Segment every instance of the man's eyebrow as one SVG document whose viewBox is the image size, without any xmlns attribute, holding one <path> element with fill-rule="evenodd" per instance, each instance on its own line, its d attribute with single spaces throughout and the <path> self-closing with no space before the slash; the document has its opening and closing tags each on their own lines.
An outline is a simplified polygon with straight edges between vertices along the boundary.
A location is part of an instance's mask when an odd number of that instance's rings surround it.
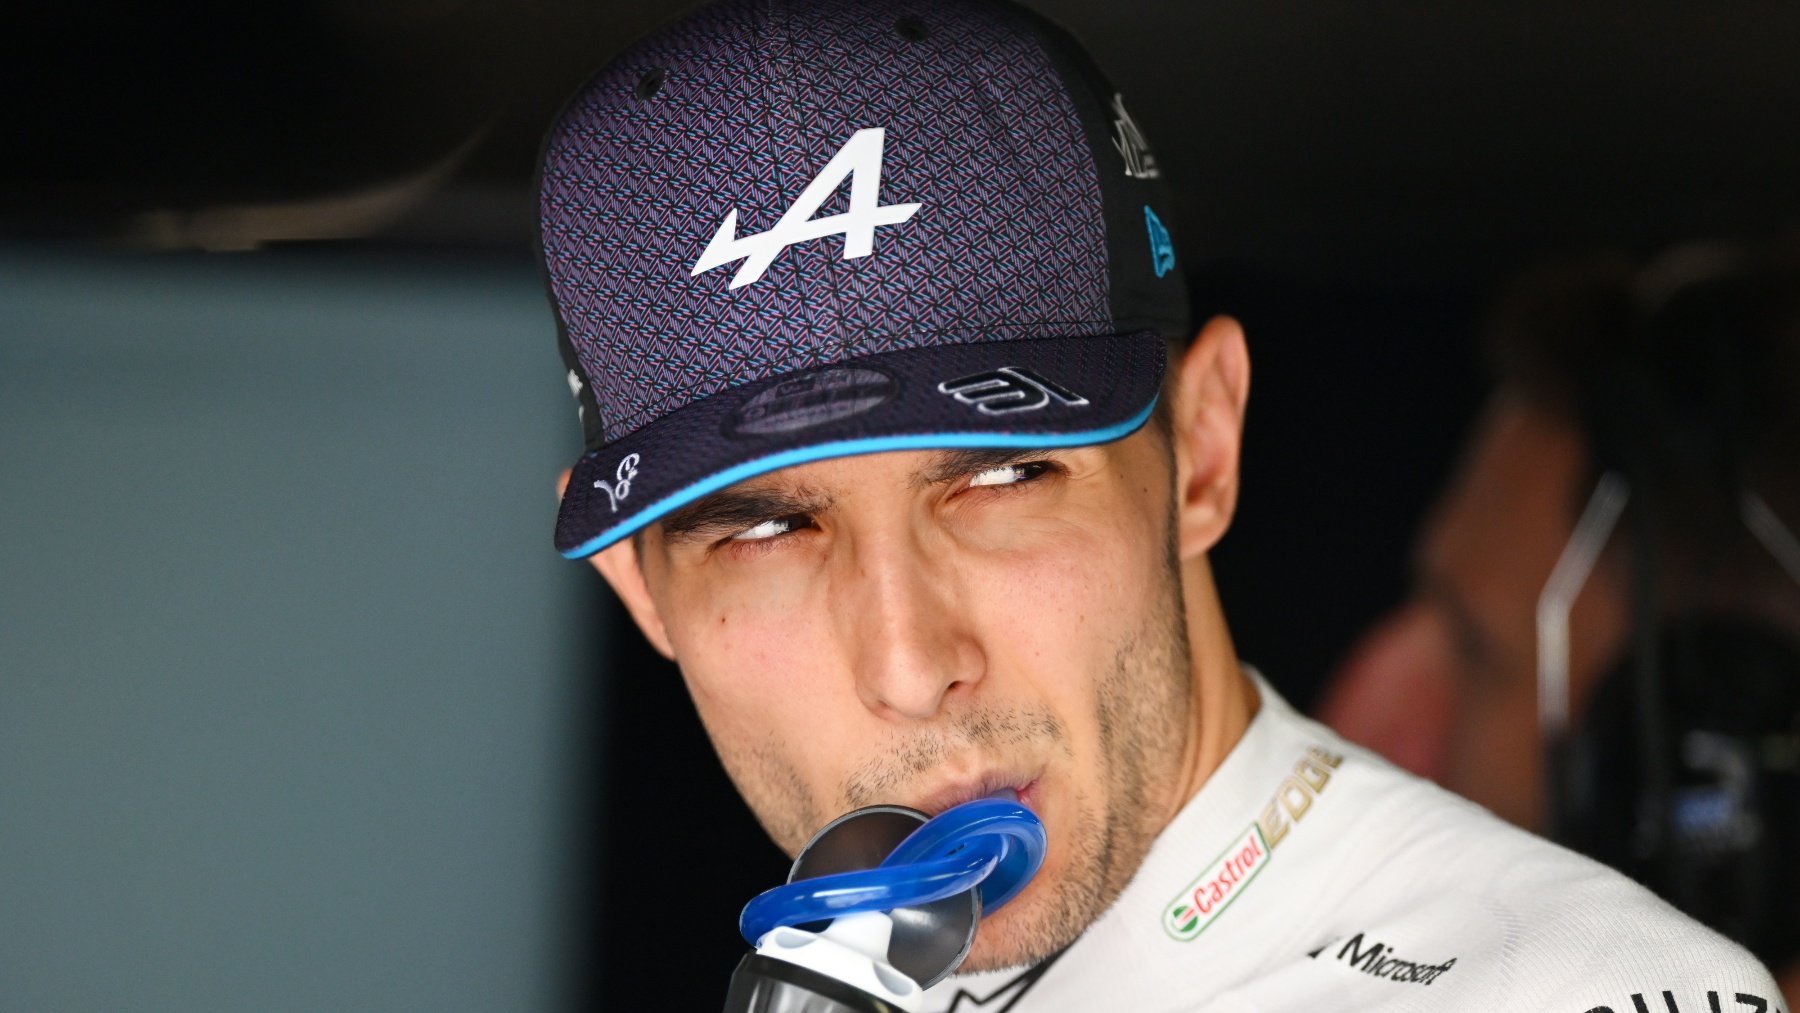
<svg viewBox="0 0 1800 1013">
<path fill-rule="evenodd" d="M 1018 463 L 1027 460 L 1040 460 L 1048 456 L 1045 450 L 1035 448 L 995 448 L 991 449 L 962 449 L 942 451 L 912 476 L 911 484 L 917 489 L 950 481 L 965 475 Z"/>
<path fill-rule="evenodd" d="M 821 512 L 831 505 L 830 497 L 809 489 L 789 490 L 751 487 L 727 489 L 707 496 L 664 517 L 659 523 L 666 541 L 677 542 L 698 538 L 714 532 L 737 531 L 772 518 Z M 950 481 L 967 474 L 1046 457 L 1044 450 L 1032 448 L 996 448 L 992 449 L 958 449 L 939 452 L 910 478 L 912 486 L 919 488 Z"/>
<path fill-rule="evenodd" d="M 734 489 L 714 493 L 669 514 L 659 522 L 666 541 L 677 542 L 697 538 L 710 533 L 734 532 L 773 518 L 818 512 L 830 506 L 830 498 L 805 490 L 790 491 L 777 489 Z"/>
</svg>

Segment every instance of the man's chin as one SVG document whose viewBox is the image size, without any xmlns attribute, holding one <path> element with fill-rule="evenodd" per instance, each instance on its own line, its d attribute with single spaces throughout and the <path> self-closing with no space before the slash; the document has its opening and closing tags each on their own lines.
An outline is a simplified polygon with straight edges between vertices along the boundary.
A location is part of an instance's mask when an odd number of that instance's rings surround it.
<svg viewBox="0 0 1800 1013">
<path fill-rule="evenodd" d="M 1038 888 L 1050 885 L 1040 882 L 1029 888 L 1000 911 L 982 920 L 969 954 L 956 973 L 963 974 L 1002 970 L 1036 964 L 1072 943 L 1084 926 L 1074 924 L 1066 914 L 1060 912 L 1055 896 Z"/>
<path fill-rule="evenodd" d="M 979 932 L 968 956 L 957 970 L 956 974 L 970 974 L 1024 967 L 1035 963 L 1043 957 L 1029 953 L 1012 938 L 1003 938 L 984 924 Z"/>
</svg>

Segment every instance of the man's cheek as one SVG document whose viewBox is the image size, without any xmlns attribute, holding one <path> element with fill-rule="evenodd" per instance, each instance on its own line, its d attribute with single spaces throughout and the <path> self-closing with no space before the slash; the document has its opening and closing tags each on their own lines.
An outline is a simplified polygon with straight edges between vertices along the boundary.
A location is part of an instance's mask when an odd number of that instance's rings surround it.
<svg viewBox="0 0 1800 1013">
<path fill-rule="evenodd" d="M 756 750 L 780 749 L 785 763 L 812 784 L 821 759 L 815 754 L 839 740 L 856 721 L 855 688 L 815 624 L 793 616 L 786 623 L 752 622 L 742 614 L 722 613 L 708 625 L 708 636 L 688 641 L 693 650 L 683 659 L 682 672 L 701 719 L 723 752 L 729 743 L 751 743 Z"/>
<path fill-rule="evenodd" d="M 786 753 L 783 743 L 770 737 L 761 740 L 714 736 L 714 743 L 723 766 L 737 790 L 776 845 L 792 858 L 826 818 L 816 792 L 809 788 L 794 759 Z"/>
<path fill-rule="evenodd" d="M 679 659 L 686 666 L 708 674 L 695 689 L 723 695 L 727 687 L 752 688 L 762 692 L 795 690 L 796 686 L 787 684 L 819 672 L 827 654 L 826 626 L 816 611 L 791 595 L 771 594 L 759 596 L 730 589 L 713 592 L 684 611 L 680 623 L 670 629 Z"/>
<path fill-rule="evenodd" d="M 1084 639 L 1120 620 L 1141 613 L 1140 599 L 1154 583 L 1155 569 L 1130 566 L 1131 553 L 1114 551 L 1090 538 L 1066 540 L 1054 549 L 995 560 L 985 571 L 987 612 L 1015 634 L 1031 631 L 1030 642 L 1040 643 L 1049 639 Z"/>
</svg>

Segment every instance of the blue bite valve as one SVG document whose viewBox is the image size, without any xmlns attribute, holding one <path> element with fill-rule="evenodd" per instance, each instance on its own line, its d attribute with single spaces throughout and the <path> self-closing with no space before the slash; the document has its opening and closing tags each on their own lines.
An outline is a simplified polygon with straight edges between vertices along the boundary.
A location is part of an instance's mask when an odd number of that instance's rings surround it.
<svg viewBox="0 0 1800 1013">
<path fill-rule="evenodd" d="M 1047 841 L 1038 817 L 1013 798 L 995 797 L 964 803 L 928 820 L 919 812 L 899 806 L 874 806 L 843 815 L 816 834 L 797 858 L 787 884 L 764 892 L 746 905 L 740 918 L 740 932 L 757 949 L 738 966 L 726 1005 L 727 1013 L 778 1013 L 910 1010 L 928 987 L 955 971 L 973 943 L 977 921 L 1014 898 L 1041 866 Z"/>
</svg>

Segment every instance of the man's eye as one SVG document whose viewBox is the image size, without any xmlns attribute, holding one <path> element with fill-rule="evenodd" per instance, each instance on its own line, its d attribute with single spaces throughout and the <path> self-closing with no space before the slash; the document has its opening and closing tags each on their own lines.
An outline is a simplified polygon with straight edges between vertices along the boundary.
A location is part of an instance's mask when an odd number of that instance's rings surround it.
<svg viewBox="0 0 1800 1013">
<path fill-rule="evenodd" d="M 804 518 L 791 516 L 766 520 L 729 537 L 733 541 L 757 541 L 769 539 L 788 533 L 804 526 Z"/>
<path fill-rule="evenodd" d="M 1001 486 L 1027 482 L 1042 476 L 1049 470 L 1049 463 L 1040 461 L 1019 463 L 990 468 L 976 473 L 972 476 L 969 483 L 969 487 Z"/>
</svg>

